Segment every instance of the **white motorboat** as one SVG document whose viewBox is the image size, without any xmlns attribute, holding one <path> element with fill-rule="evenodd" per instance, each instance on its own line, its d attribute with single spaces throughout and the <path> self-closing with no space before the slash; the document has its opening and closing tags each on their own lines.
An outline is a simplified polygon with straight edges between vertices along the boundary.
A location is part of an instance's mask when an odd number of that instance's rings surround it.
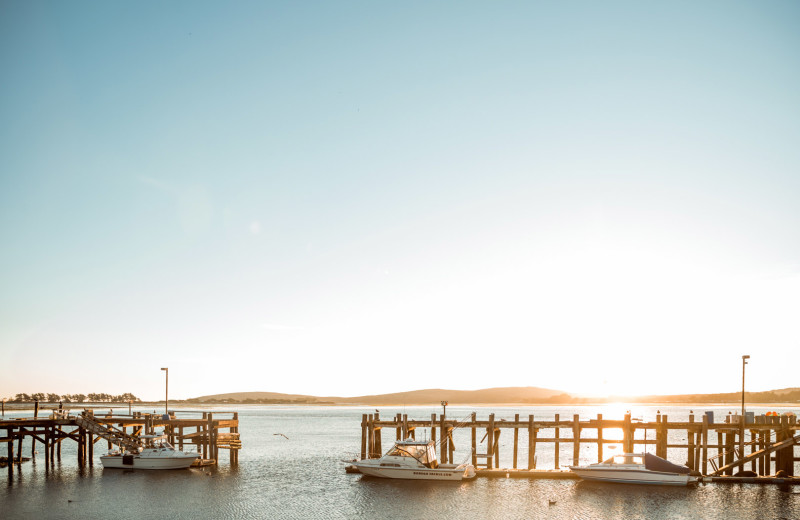
<svg viewBox="0 0 800 520">
<path fill-rule="evenodd" d="M 190 467 L 200 456 L 196 453 L 189 453 L 177 450 L 167 441 L 165 435 L 144 435 L 139 437 L 144 444 L 137 452 L 113 451 L 100 458 L 104 468 L 139 469 L 184 469 Z"/>
<path fill-rule="evenodd" d="M 645 454 L 623 454 L 612 457 L 605 461 L 585 466 L 570 466 L 570 470 L 583 479 L 597 481 L 621 483 L 684 486 L 696 482 L 697 478 L 690 474 L 690 468 L 674 464 L 666 460 L 646 452 Z"/>
<path fill-rule="evenodd" d="M 403 441 L 398 441 L 385 455 L 377 459 L 366 459 L 352 463 L 362 474 L 375 477 L 398 479 L 458 481 L 475 477 L 475 467 L 471 464 L 439 464 L 435 452 L 435 445 L 433 441 L 417 441 L 409 439 Z"/>
</svg>

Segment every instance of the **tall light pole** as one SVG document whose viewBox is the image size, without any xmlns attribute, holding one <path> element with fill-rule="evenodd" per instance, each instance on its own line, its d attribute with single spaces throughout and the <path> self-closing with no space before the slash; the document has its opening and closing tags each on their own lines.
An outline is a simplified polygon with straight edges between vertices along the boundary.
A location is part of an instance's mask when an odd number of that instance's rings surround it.
<svg viewBox="0 0 800 520">
<path fill-rule="evenodd" d="M 165 414 L 168 414 L 168 368 L 161 368 L 161 370 L 165 371 L 166 375 L 165 388 Z"/>
<path fill-rule="evenodd" d="M 742 412 L 741 410 L 742 419 L 740 420 L 744 421 L 745 409 L 745 365 L 747 364 L 747 360 L 751 357 L 748 355 L 743 355 L 742 358 Z"/>
<path fill-rule="evenodd" d="M 446 415 L 446 407 L 448 404 L 448 402 L 446 401 L 441 401 L 441 405 L 443 406 L 443 417 L 447 416 Z"/>
</svg>

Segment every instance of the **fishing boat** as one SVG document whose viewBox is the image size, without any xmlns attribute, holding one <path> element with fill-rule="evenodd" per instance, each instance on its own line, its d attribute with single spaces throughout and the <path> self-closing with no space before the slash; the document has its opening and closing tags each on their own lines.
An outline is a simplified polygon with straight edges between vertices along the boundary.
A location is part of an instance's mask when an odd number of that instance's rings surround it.
<svg viewBox="0 0 800 520">
<path fill-rule="evenodd" d="M 167 441 L 165 435 L 143 435 L 139 437 L 143 444 L 136 452 L 120 450 L 110 452 L 100 458 L 104 468 L 141 469 L 184 469 L 190 467 L 200 456 L 196 453 L 189 453 L 177 450 Z"/>
<path fill-rule="evenodd" d="M 638 484 L 686 486 L 697 481 L 695 476 L 690 475 L 690 468 L 672 463 L 664 459 L 651 454 L 627 454 L 617 455 L 602 462 L 583 466 L 570 466 L 570 470 L 583 479 L 595 481 Z"/>
<path fill-rule="evenodd" d="M 436 455 L 434 441 L 417 441 L 408 439 L 404 441 L 399 441 L 384 455 L 377 459 L 366 459 L 354 462 L 353 465 L 363 474 L 368 476 L 395 479 L 458 481 L 475 477 L 476 473 L 473 464 L 439 464 Z"/>
</svg>

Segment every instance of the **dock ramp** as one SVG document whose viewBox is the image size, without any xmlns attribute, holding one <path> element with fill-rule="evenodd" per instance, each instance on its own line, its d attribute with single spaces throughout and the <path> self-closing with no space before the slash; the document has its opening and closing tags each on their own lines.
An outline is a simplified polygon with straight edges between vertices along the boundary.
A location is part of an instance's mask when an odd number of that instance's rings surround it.
<svg viewBox="0 0 800 520">
<path fill-rule="evenodd" d="M 92 414 L 85 411 L 73 419 L 77 425 L 106 440 L 112 444 L 122 447 L 129 451 L 137 451 L 141 445 L 137 438 L 124 432 L 118 428 L 98 422 Z"/>
</svg>

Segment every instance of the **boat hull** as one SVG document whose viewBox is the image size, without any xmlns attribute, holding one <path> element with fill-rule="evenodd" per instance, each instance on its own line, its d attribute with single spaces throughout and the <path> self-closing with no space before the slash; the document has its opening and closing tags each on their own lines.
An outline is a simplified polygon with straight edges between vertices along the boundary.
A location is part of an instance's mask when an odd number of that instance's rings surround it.
<svg viewBox="0 0 800 520">
<path fill-rule="evenodd" d="M 475 477 L 474 469 L 470 466 L 465 465 L 453 466 L 442 465 L 434 469 L 428 468 L 407 468 L 389 467 L 366 463 L 354 463 L 354 465 L 362 474 L 373 477 L 392 479 L 417 480 L 458 481 Z"/>
<path fill-rule="evenodd" d="M 104 468 L 121 469 L 165 470 L 174 469 L 184 469 L 189 467 L 199 458 L 195 456 L 167 457 L 162 458 L 131 456 L 130 458 L 118 456 L 101 456 L 100 458 Z"/>
<path fill-rule="evenodd" d="M 658 485 L 685 486 L 696 481 L 695 477 L 685 474 L 666 473 L 647 470 L 619 469 L 610 469 L 571 467 L 571 471 L 583 479 L 592 481 L 618 483 L 633 484 Z"/>
</svg>

